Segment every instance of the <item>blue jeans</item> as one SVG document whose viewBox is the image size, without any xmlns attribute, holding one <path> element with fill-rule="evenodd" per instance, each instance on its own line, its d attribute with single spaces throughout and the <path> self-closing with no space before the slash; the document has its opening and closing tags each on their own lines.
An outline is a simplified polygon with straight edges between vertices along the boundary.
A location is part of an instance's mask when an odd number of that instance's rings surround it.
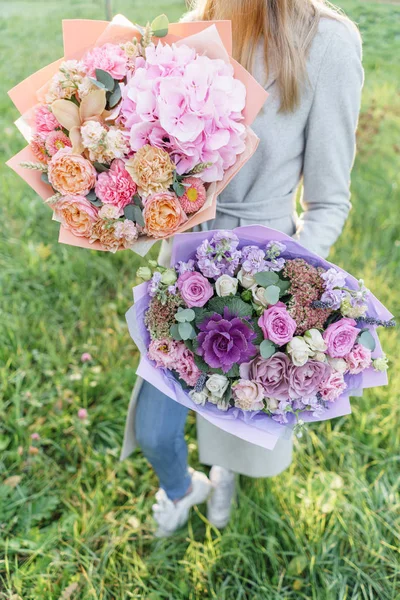
<svg viewBox="0 0 400 600">
<path fill-rule="evenodd" d="M 188 470 L 188 451 L 184 436 L 184 428 L 188 412 L 187 408 L 181 405 L 162 393 L 145 380 L 140 391 L 136 410 L 135 431 L 137 441 L 143 453 L 152 466 L 159 479 L 161 488 L 163 488 L 170 499 L 175 500 L 184 496 L 191 485 L 191 477 Z"/>
</svg>

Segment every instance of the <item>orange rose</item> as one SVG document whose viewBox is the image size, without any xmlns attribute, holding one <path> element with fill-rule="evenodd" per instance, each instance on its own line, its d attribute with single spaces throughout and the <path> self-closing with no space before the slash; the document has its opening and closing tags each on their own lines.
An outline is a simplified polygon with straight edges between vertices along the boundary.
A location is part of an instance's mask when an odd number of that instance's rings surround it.
<svg viewBox="0 0 400 600">
<path fill-rule="evenodd" d="M 167 237 L 175 233 L 179 226 L 187 220 L 186 215 L 183 210 L 178 199 L 175 194 L 168 192 L 163 192 L 150 196 L 146 201 L 143 214 L 145 222 L 145 226 L 146 232 L 150 237 L 161 238 Z"/>
<path fill-rule="evenodd" d="M 81 155 L 73 153 L 71 148 L 67 147 L 61 149 L 54 155 L 49 163 L 48 175 L 49 181 L 55 190 L 64 195 L 78 195 L 85 196 L 95 186 L 96 180 L 96 171 L 92 164 Z"/>
<path fill-rule="evenodd" d="M 175 169 L 175 165 L 171 160 L 169 154 L 164 150 L 160 148 L 145 145 L 135 153 L 133 157 L 126 162 L 125 167 L 138 187 L 139 193 L 144 196 L 166 190 L 173 184 L 173 173 Z"/>
<path fill-rule="evenodd" d="M 71 195 L 62 197 L 53 206 L 55 215 L 58 221 L 67 229 L 77 236 L 82 237 L 90 237 L 93 226 L 98 217 L 98 211 L 84 196 L 73 196 Z"/>
</svg>

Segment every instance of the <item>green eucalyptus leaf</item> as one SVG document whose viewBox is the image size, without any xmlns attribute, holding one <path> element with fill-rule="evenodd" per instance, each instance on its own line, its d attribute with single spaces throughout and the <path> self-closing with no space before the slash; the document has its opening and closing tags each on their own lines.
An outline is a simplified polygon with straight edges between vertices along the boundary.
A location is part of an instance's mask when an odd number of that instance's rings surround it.
<svg viewBox="0 0 400 600">
<path fill-rule="evenodd" d="M 172 186 L 175 193 L 178 197 L 182 197 L 184 195 L 186 190 L 184 185 L 176 181 L 175 181 Z"/>
<path fill-rule="evenodd" d="M 280 294 L 280 288 L 275 285 L 271 285 L 265 289 L 264 296 L 265 300 L 271 305 L 275 305 L 279 300 Z"/>
<path fill-rule="evenodd" d="M 191 309 L 185 309 L 178 311 L 175 315 L 175 319 L 179 322 L 181 323 L 194 321 L 196 316 L 195 312 Z"/>
<path fill-rule="evenodd" d="M 89 76 L 89 80 L 95 85 L 99 88 L 102 89 L 106 89 L 105 85 L 100 81 L 94 78 L 90 77 Z"/>
<path fill-rule="evenodd" d="M 374 351 L 376 347 L 376 342 L 369 330 L 366 330 L 361 333 L 358 338 L 358 343 L 362 345 L 368 349 L 372 351 Z"/>
<path fill-rule="evenodd" d="M 48 176 L 48 173 L 44 172 L 42 172 L 41 175 L 41 180 L 47 184 L 50 184 Z"/>
<path fill-rule="evenodd" d="M 135 194 L 132 199 L 133 204 L 134 204 L 139 207 L 139 208 L 143 210 L 144 206 L 143 205 L 142 200 L 139 194 Z"/>
<path fill-rule="evenodd" d="M 280 280 L 273 285 L 276 285 L 280 290 L 280 296 L 284 296 L 288 291 L 290 287 L 291 284 L 290 281 L 278 279 Z"/>
<path fill-rule="evenodd" d="M 107 172 L 110 170 L 110 167 L 105 164 L 97 162 L 94 162 L 93 165 L 98 173 Z"/>
<path fill-rule="evenodd" d="M 128 219 L 138 224 L 143 227 L 144 225 L 144 220 L 142 210 L 137 206 L 133 204 L 128 204 L 124 209 L 124 216 Z"/>
<path fill-rule="evenodd" d="M 110 109 L 114 108 L 117 105 L 120 100 L 122 96 L 120 85 L 117 85 L 113 91 L 110 94 L 108 98 L 108 105 Z"/>
<path fill-rule="evenodd" d="M 279 276 L 277 273 L 270 271 L 266 271 L 264 272 L 256 273 L 254 277 L 258 285 L 262 286 L 263 287 L 269 287 L 269 286 L 277 284 L 279 280 Z"/>
<path fill-rule="evenodd" d="M 101 83 L 104 88 L 108 91 L 112 92 L 114 90 L 115 82 L 112 76 L 106 71 L 97 68 L 95 71 L 96 75 L 96 80 Z"/>
<path fill-rule="evenodd" d="M 152 22 L 151 25 L 152 32 L 155 37 L 164 37 L 168 34 L 169 22 L 168 17 L 164 14 L 157 16 Z"/>
<path fill-rule="evenodd" d="M 179 323 L 178 328 L 179 333 L 182 339 L 182 340 L 186 340 L 191 339 L 193 330 L 193 328 L 191 324 L 187 322 L 182 322 L 184 323 Z"/>
<path fill-rule="evenodd" d="M 262 358 L 267 359 L 271 357 L 276 351 L 276 347 L 274 343 L 269 340 L 264 340 L 260 345 L 260 353 L 262 357 Z"/>
<path fill-rule="evenodd" d="M 170 327 L 170 334 L 172 338 L 176 341 L 182 341 L 182 337 L 180 336 L 178 324 L 175 324 Z"/>
</svg>

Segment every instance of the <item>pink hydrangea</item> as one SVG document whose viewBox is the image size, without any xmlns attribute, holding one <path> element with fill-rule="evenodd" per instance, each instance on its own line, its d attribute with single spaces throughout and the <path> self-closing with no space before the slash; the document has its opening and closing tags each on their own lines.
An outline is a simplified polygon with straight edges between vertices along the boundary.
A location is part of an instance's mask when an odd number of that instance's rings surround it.
<svg viewBox="0 0 400 600">
<path fill-rule="evenodd" d="M 371 356 L 371 351 L 367 348 L 360 344 L 356 344 L 353 348 L 345 358 L 349 369 L 349 374 L 357 374 L 363 371 L 371 366 L 372 359 Z"/>
<path fill-rule="evenodd" d="M 109 73 L 114 79 L 121 80 L 125 77 L 127 68 L 127 56 L 121 47 L 112 43 L 107 43 L 102 46 L 93 48 L 92 50 L 87 53 L 83 59 L 83 63 L 88 76 L 95 77 L 96 73 L 95 74 L 96 69 L 100 69 Z"/>
<path fill-rule="evenodd" d="M 111 204 L 119 209 L 121 216 L 125 206 L 131 203 L 133 197 L 138 188 L 125 168 L 124 163 L 121 159 L 115 159 L 111 165 L 110 170 L 99 174 L 96 182 L 95 191 L 97 197 L 105 204 Z"/>
<path fill-rule="evenodd" d="M 40 105 L 37 109 L 35 113 L 35 132 L 43 137 L 45 137 L 50 133 L 61 126 L 49 108 L 45 105 Z"/>
</svg>

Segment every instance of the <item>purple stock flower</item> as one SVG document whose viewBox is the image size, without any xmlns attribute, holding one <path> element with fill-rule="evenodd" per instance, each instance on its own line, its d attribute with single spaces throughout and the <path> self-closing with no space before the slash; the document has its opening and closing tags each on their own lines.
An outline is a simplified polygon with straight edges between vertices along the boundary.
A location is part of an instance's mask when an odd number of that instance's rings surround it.
<svg viewBox="0 0 400 600">
<path fill-rule="evenodd" d="M 286 250 L 286 245 L 277 241 L 271 241 L 267 244 L 266 249 L 266 258 L 269 260 L 273 260 L 275 259 Z"/>
<path fill-rule="evenodd" d="M 148 288 L 148 292 L 150 296 L 150 297 L 154 297 L 156 294 L 159 288 L 162 276 L 161 272 L 156 271 L 153 275 L 152 279 L 149 281 Z"/>
<path fill-rule="evenodd" d="M 195 262 L 192 258 L 187 262 L 179 261 L 177 265 L 176 266 L 176 270 L 179 275 L 183 275 L 186 272 L 191 272 L 195 270 Z"/>
<path fill-rule="evenodd" d="M 325 289 L 328 291 L 333 290 L 333 288 L 340 288 L 346 286 L 346 278 L 345 274 L 332 267 L 325 272 L 321 274 L 321 278 L 325 281 Z"/>
<path fill-rule="evenodd" d="M 241 253 L 237 248 L 239 241 L 236 235 L 228 231 L 218 231 L 211 240 L 204 240 L 197 250 L 196 254 L 198 267 L 204 276 L 216 280 L 221 275 L 226 274 L 233 276 L 239 264 Z"/>
<path fill-rule="evenodd" d="M 277 258 L 271 260 L 265 261 L 266 270 L 271 271 L 279 272 L 284 268 L 285 262 L 286 262 L 284 258 Z"/>
<path fill-rule="evenodd" d="M 256 354 L 257 350 L 253 343 L 256 337 L 255 333 L 247 322 L 231 314 L 225 307 L 223 316 L 216 314 L 204 320 L 199 327 L 200 333 L 197 338 L 198 343 L 197 354 L 201 356 L 210 367 L 215 368 L 221 368 L 225 374 L 236 364 L 240 364 L 249 360 Z"/>
<path fill-rule="evenodd" d="M 330 308 L 336 310 L 340 308 L 342 299 L 344 295 L 344 291 L 337 289 L 330 289 L 325 291 L 321 297 L 321 301 L 329 305 Z"/>
<path fill-rule="evenodd" d="M 241 265 L 244 271 L 249 274 L 253 275 L 266 270 L 265 261 L 265 255 L 264 251 L 257 246 L 246 246 L 242 248 L 242 260 Z"/>
</svg>

